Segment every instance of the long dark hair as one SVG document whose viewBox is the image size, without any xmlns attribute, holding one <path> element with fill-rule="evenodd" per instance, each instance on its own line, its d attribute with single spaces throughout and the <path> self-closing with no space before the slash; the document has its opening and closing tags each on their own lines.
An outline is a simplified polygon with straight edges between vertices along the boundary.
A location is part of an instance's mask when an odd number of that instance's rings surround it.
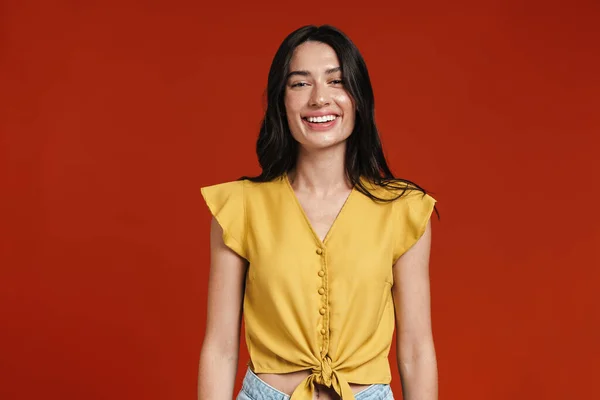
<svg viewBox="0 0 600 400">
<path fill-rule="evenodd" d="M 418 190 L 425 195 L 427 191 L 415 183 L 405 179 L 394 177 L 385 159 L 374 117 L 374 96 L 366 64 L 357 47 L 342 31 L 330 25 L 308 25 L 295 30 L 286 37 L 276 52 L 269 71 L 266 95 L 266 109 L 256 145 L 258 160 L 262 170 L 261 174 L 255 177 L 242 176 L 239 180 L 249 180 L 255 182 L 269 182 L 294 168 L 297 160 L 298 142 L 292 137 L 286 117 L 284 99 L 287 75 L 294 50 L 305 41 L 317 41 L 328 45 L 336 52 L 342 71 L 342 75 L 345 88 L 356 104 L 355 126 L 346 143 L 345 168 L 347 177 L 357 190 L 374 200 L 384 202 L 396 200 L 407 191 Z M 370 192 L 361 181 L 361 176 L 374 184 L 389 189 L 399 195 L 391 197 L 379 197 Z"/>
</svg>

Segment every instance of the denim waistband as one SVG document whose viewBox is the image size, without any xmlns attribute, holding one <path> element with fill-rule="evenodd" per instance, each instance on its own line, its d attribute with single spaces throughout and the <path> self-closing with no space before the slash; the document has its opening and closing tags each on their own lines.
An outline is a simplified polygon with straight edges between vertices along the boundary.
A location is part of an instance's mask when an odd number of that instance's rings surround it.
<svg viewBox="0 0 600 400">
<path fill-rule="evenodd" d="M 282 392 L 271 386 L 262 380 L 248 368 L 243 381 L 241 390 L 249 397 L 254 400 L 289 400 L 290 396 Z M 355 394 L 355 400 L 393 400 L 393 396 L 391 388 L 389 384 L 373 384 Z"/>
</svg>

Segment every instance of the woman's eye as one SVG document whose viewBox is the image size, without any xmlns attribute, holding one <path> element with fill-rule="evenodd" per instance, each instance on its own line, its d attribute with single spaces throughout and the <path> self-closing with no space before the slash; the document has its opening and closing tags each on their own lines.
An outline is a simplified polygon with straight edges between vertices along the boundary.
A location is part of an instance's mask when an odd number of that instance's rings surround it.
<svg viewBox="0 0 600 400">
<path fill-rule="evenodd" d="M 306 83 L 304 82 L 298 82 L 293 84 L 292 83 L 291 87 L 301 87 L 306 85 Z"/>
<path fill-rule="evenodd" d="M 343 80 L 341 79 L 337 80 L 333 80 L 332 83 L 335 84 L 343 84 Z"/>
</svg>

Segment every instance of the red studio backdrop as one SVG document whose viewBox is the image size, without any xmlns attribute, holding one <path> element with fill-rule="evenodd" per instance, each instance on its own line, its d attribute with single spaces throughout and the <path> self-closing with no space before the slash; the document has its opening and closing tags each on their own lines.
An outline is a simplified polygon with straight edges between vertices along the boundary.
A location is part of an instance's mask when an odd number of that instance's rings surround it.
<svg viewBox="0 0 600 400">
<path fill-rule="evenodd" d="M 439 372 L 440 399 L 598 399 L 595 383 L 600 366 L 599 336 L 600 220 L 595 206 L 599 198 L 600 60 L 600 4 L 596 1 L 557 1 L 381 2 L 303 3 L 293 2 L 205 4 L 201 2 L 156 0 L 151 2 L 3 1 L 0 13 L 0 399 L 195 399 L 199 353 L 204 334 L 209 256 L 209 215 L 198 188 L 260 172 L 254 148 L 260 122 L 268 68 L 279 43 L 291 31 L 304 24 L 332 24 L 347 32 L 366 58 L 376 97 L 376 116 L 386 155 L 395 174 L 418 182 L 436 197 L 442 220 L 434 219 L 431 263 L 432 311 Z M 393 345 L 390 357 L 396 398 L 402 398 Z M 239 390 L 248 357 L 243 341 L 235 389 Z"/>
</svg>

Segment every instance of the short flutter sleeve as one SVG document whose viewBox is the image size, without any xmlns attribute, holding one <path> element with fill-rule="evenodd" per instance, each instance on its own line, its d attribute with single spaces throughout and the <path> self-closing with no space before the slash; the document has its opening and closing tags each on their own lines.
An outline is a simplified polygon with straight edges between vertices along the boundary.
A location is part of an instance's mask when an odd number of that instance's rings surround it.
<svg viewBox="0 0 600 400">
<path fill-rule="evenodd" d="M 244 191 L 244 181 L 231 181 L 201 188 L 201 193 L 211 213 L 215 218 L 223 230 L 223 240 L 225 244 L 243 258 L 247 259 L 246 232 L 245 233 L 246 225 Z"/>
<path fill-rule="evenodd" d="M 403 254 L 413 246 L 424 233 L 432 212 L 437 201 L 428 194 L 424 194 L 417 190 L 412 190 L 407 192 L 393 203 L 396 228 L 396 241 L 393 258 L 394 262 Z"/>
</svg>

